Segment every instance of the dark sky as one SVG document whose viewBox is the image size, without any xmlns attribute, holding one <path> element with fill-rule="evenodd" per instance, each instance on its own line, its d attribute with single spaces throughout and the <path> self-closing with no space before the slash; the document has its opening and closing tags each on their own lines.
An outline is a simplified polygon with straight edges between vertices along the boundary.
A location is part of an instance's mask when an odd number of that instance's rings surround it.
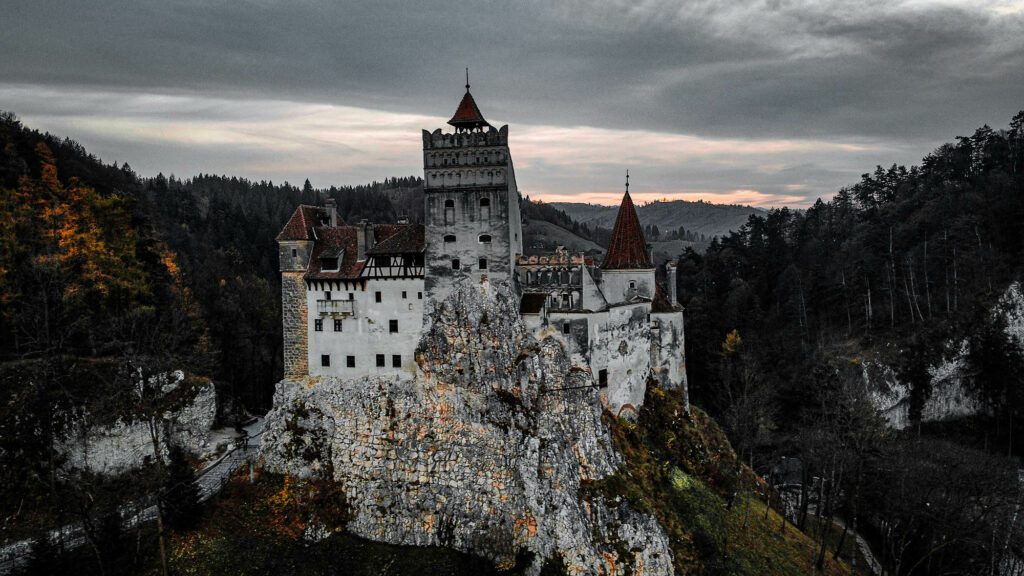
<svg viewBox="0 0 1024 576">
<path fill-rule="evenodd" d="M 462 96 L 466 65 L 479 106 L 492 123 L 508 123 L 519 183 L 524 192 L 552 199 L 611 200 L 620 193 L 624 168 L 630 168 L 639 198 L 678 197 L 774 205 L 803 205 L 853 182 L 876 164 L 914 163 L 939 144 L 987 123 L 1002 128 L 1024 104 L 1024 0 L 973 1 L 617 1 L 582 0 L 525 2 L 369 1 L 119 1 L 89 2 L 0 0 L 0 109 L 11 110 L 31 126 L 72 137 L 106 160 L 126 161 L 143 174 L 211 172 L 328 185 L 421 173 L 419 129 L 441 127 Z"/>
</svg>

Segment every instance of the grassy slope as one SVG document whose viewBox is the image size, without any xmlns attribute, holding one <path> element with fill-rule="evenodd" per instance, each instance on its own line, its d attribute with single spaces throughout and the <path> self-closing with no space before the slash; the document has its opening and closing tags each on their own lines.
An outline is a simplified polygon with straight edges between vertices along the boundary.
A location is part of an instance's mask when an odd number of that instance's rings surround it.
<svg viewBox="0 0 1024 576">
<path fill-rule="evenodd" d="M 634 507 L 654 514 L 669 535 L 677 574 L 787 575 L 815 573 L 816 546 L 810 537 L 786 523 L 754 493 L 758 480 L 746 469 L 738 466 L 729 442 L 717 424 L 699 409 L 694 408 L 691 417 L 685 414 L 680 394 L 650 387 L 637 426 L 619 420 L 610 422 L 615 444 L 625 458 L 625 465 L 619 472 L 590 486 L 612 500 L 616 497 Z M 851 574 L 849 566 L 831 559 L 829 554 L 824 574 Z"/>
</svg>

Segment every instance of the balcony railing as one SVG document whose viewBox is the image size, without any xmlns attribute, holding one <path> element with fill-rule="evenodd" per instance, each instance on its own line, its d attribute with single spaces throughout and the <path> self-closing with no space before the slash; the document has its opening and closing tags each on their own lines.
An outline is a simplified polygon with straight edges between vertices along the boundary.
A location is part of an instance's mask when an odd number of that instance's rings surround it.
<svg viewBox="0 0 1024 576">
<path fill-rule="evenodd" d="M 349 316 L 354 315 L 354 301 L 350 300 L 317 300 L 317 311 L 319 315 L 344 316 Z"/>
</svg>

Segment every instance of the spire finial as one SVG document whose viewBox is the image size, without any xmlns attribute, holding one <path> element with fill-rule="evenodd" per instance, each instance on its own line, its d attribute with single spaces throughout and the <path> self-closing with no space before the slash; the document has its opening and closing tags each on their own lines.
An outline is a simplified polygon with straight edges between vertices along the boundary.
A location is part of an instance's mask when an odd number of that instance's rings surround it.
<svg viewBox="0 0 1024 576">
<path fill-rule="evenodd" d="M 625 190 L 628 195 L 629 189 L 629 171 L 627 168 L 626 173 L 626 177 Z"/>
<path fill-rule="evenodd" d="M 465 70 L 466 72 L 466 85 L 465 85 L 467 92 L 468 92 L 470 88 L 469 77 L 468 68 L 467 66 Z"/>
</svg>

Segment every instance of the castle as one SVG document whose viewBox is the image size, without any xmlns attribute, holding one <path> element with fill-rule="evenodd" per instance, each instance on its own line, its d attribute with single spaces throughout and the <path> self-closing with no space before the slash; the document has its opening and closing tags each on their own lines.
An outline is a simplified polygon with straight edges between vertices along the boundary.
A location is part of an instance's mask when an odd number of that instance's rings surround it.
<svg viewBox="0 0 1024 576">
<path fill-rule="evenodd" d="M 496 129 L 484 119 L 466 84 L 466 92 L 449 124 L 453 132 L 423 130 L 424 194 L 424 224 L 342 223 L 331 200 L 324 206 L 299 206 L 278 236 L 282 291 L 285 379 L 296 380 L 312 376 L 332 376 L 349 379 L 372 375 L 414 378 L 417 368 L 414 356 L 430 307 L 443 302 L 452 289 L 463 283 L 495 285 L 508 280 L 520 299 L 520 316 L 539 338 L 561 338 L 576 367 L 591 371 L 604 406 L 615 414 L 630 417 L 643 402 L 648 377 L 655 377 L 664 388 L 686 388 L 682 309 L 676 301 L 675 264 L 666 264 L 667 294 L 655 280 L 656 268 L 628 190 L 628 181 L 606 253 L 600 265 L 585 256 L 560 249 L 545 255 L 524 255 L 518 190 L 508 143 L 508 125 Z"/>
</svg>

